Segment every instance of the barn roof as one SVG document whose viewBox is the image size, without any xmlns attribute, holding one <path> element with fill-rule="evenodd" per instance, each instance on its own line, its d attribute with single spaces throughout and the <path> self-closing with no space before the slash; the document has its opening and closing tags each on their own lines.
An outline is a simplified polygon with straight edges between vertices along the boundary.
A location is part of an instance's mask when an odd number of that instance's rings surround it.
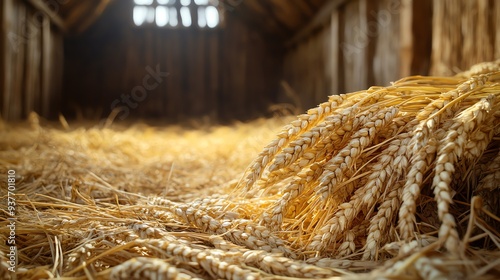
<svg viewBox="0 0 500 280">
<path fill-rule="evenodd" d="M 233 12 L 245 21 L 267 35 L 276 36 L 280 38 L 288 38 L 297 32 L 309 22 L 318 11 L 328 0 L 219 0 L 220 5 L 228 12 Z M 35 6 L 48 13 L 56 25 L 65 31 L 72 33 L 85 31 L 104 11 L 113 2 L 132 1 L 134 0 L 60 0 L 56 1 L 44 0 L 27 0 Z M 42 5 L 44 1 L 47 5 Z"/>
</svg>

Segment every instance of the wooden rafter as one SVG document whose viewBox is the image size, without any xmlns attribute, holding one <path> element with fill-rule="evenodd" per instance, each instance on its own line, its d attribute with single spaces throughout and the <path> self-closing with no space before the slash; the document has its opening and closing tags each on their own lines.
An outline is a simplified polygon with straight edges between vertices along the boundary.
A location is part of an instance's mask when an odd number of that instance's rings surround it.
<svg viewBox="0 0 500 280">
<path fill-rule="evenodd" d="M 53 12 L 43 1 L 39 0 L 25 0 L 37 9 L 43 12 L 49 17 L 53 24 L 57 26 L 58 28 L 64 32 L 65 32 L 67 31 L 67 27 L 64 21 L 58 14 Z"/>
</svg>

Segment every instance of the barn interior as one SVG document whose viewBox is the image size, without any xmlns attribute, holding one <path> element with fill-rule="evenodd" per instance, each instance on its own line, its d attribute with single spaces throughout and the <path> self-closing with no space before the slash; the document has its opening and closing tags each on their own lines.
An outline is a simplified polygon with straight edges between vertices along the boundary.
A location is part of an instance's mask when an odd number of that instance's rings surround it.
<svg viewBox="0 0 500 280">
<path fill-rule="evenodd" d="M 406 279 L 496 279 L 500 273 L 500 36 L 500 2 L 487 0 L 90 0 L 3 0 L 0 4 L 0 126 L 1 230 L 0 274 L 2 279 L 271 279 L 320 278 L 337 279 L 379 278 Z"/>
</svg>

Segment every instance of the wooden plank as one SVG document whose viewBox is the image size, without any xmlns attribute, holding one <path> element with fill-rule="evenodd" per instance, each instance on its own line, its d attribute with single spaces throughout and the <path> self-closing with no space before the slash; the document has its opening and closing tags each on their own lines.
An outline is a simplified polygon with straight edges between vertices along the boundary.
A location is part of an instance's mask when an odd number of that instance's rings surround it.
<svg viewBox="0 0 500 280">
<path fill-rule="evenodd" d="M 400 10 L 399 13 L 389 6 L 393 4 L 393 0 L 379 0 L 379 4 L 377 10 L 378 18 L 371 19 L 377 24 L 377 37 L 375 43 L 375 48 L 373 56 L 373 80 L 372 84 L 383 86 L 389 85 L 391 81 L 397 80 L 401 76 L 408 76 L 410 72 L 412 62 L 413 52 L 412 20 L 412 14 L 408 15 Z M 407 7 L 410 2 L 401 1 L 399 6 L 407 8 L 411 14 L 411 6 Z M 408 44 L 404 47 L 400 46 L 403 44 Z M 400 18 L 405 22 L 400 22 Z"/>
<path fill-rule="evenodd" d="M 441 0 L 443 1 L 433 1 L 433 21 L 432 44 L 432 50 L 431 75 L 442 75 L 449 76 L 454 74 L 453 69 L 457 69 L 460 68 L 460 61 L 462 61 L 462 52 L 456 51 L 463 48 L 462 34 L 463 30 L 466 26 L 455 24 L 449 24 L 449 22 L 459 21 L 461 16 L 464 12 L 461 2 L 459 6 L 456 1 Z"/>
<path fill-rule="evenodd" d="M 54 59 L 52 55 L 51 49 L 57 47 L 52 42 L 51 29 L 51 25 L 49 20 L 45 17 L 45 21 L 42 27 L 41 33 L 42 37 L 41 44 L 42 55 L 41 68 L 42 70 L 40 74 L 41 76 L 41 92 L 40 90 L 41 98 L 41 114 L 46 117 L 55 117 L 53 104 L 56 100 L 54 91 L 50 76 L 54 74 L 54 67 L 62 67 L 62 65 L 56 65 Z"/>
<path fill-rule="evenodd" d="M 335 9 L 331 16 L 330 31 L 330 46 L 329 51 L 330 55 L 329 59 L 330 75 L 330 86 L 331 94 L 340 94 L 341 92 L 339 72 L 340 72 L 339 64 L 340 58 L 339 60 L 340 50 L 339 52 L 340 44 L 340 18 L 339 11 Z"/>
<path fill-rule="evenodd" d="M 485 0 L 479 0 L 475 1 L 477 6 L 477 20 L 473 24 L 475 31 L 471 34 L 467 34 L 468 36 L 473 37 L 474 43 L 477 47 L 475 50 L 476 54 L 474 61 L 470 61 L 466 66 L 468 68 L 473 65 L 480 62 L 486 61 L 490 61 L 495 59 L 494 54 L 494 39 L 492 36 L 496 31 L 498 27 L 493 27 L 489 24 L 489 20 L 493 15 L 491 11 L 493 9 L 490 5 L 491 1 Z"/>
<path fill-rule="evenodd" d="M 219 106 L 218 101 L 218 97 L 220 90 L 220 81 L 221 77 L 220 72 L 220 50 L 219 46 L 220 34 L 219 30 L 214 30 L 214 31 L 209 38 L 207 55 L 206 76 L 206 80 L 208 83 L 207 95 L 208 113 L 211 121 L 217 120 L 218 116 Z"/>
<path fill-rule="evenodd" d="M 248 74 L 247 61 L 248 50 L 247 49 L 249 41 L 248 40 L 248 31 L 243 23 L 238 23 L 233 31 L 231 42 L 234 44 L 230 51 L 229 57 L 231 58 L 227 65 L 231 70 L 228 79 L 230 79 L 232 91 L 227 94 L 232 94 L 231 99 L 234 106 L 232 114 L 238 119 L 242 119 L 248 116 L 248 107 L 245 101 L 247 94 L 251 94 L 247 89 L 247 83 L 246 79 Z"/>
<path fill-rule="evenodd" d="M 24 97 L 24 112 L 26 116 L 33 111 L 37 112 L 38 114 L 42 114 L 42 109 L 46 105 L 44 101 L 41 105 L 40 93 L 41 59 L 42 61 L 41 47 L 42 49 L 41 42 L 43 23 L 37 31 L 32 33 L 27 43 L 27 51 L 25 69 L 25 89 L 23 93 Z M 28 12 L 29 18 L 35 15 L 36 11 L 30 9 Z"/>
<path fill-rule="evenodd" d="M 27 13 L 27 8 L 25 4 L 26 3 L 14 1 L 13 9 L 11 17 L 9 19 L 9 23 L 12 27 L 12 31 L 11 35 L 17 36 L 17 41 L 10 41 L 9 47 L 11 48 L 11 71 L 13 72 L 9 79 L 11 79 L 11 84 L 9 94 L 11 95 L 8 103 L 9 109 L 8 120 L 17 120 L 23 118 L 23 106 L 22 101 L 24 94 L 25 75 L 24 77 L 25 68 L 26 54 L 25 55 L 26 44 L 32 37 L 27 35 L 27 27 L 22 23 L 26 23 Z"/>
<path fill-rule="evenodd" d="M 188 104 L 190 117 L 200 117 L 203 113 L 203 108 L 206 104 L 206 100 L 205 91 L 206 83 L 204 79 L 203 66 L 206 62 L 205 57 L 205 31 L 200 33 L 195 30 L 190 30 L 186 32 L 187 38 L 187 44 L 185 50 L 187 54 L 186 60 L 187 72 L 184 78 L 187 80 L 186 86 L 186 104 Z"/>
<path fill-rule="evenodd" d="M 51 46 L 50 50 L 51 54 L 50 56 L 51 60 L 51 70 L 48 75 L 50 79 L 50 88 L 51 96 L 52 100 L 50 102 L 51 106 L 50 110 L 53 117 L 56 114 L 61 113 L 63 77 L 64 61 L 64 38 L 61 32 L 53 27 L 50 32 L 51 38 L 50 37 Z"/>
<path fill-rule="evenodd" d="M 1 116 L 3 119 L 7 119 L 9 111 L 10 86 L 11 80 L 8 75 L 11 75 L 11 59 L 8 35 L 11 27 L 8 23 L 8 15 L 12 13 L 12 0 L 5 0 L 0 3 L 0 12 L 2 21 L 0 22 L 1 26 L 0 31 L 0 90 L 1 97 L 0 100 Z"/>
<path fill-rule="evenodd" d="M 432 38 L 431 34 L 433 33 L 432 28 L 432 16 L 428 16 L 432 14 L 432 4 L 433 0 L 423 0 L 419 1 L 413 1 L 413 13 L 412 32 L 414 40 L 413 41 L 412 53 L 413 53 L 410 75 L 429 75 L 432 46 Z M 400 73 L 399 77 L 405 76 L 405 73 Z"/>
<path fill-rule="evenodd" d="M 494 12 L 495 14 L 493 22 L 495 23 L 494 26 L 498 27 L 493 29 L 495 30 L 495 50 L 494 57 L 498 59 L 500 59 L 500 28 L 498 28 L 499 25 L 500 27 L 500 1 L 494 1 Z"/>
<path fill-rule="evenodd" d="M 166 98 L 165 109 L 165 117 L 166 117 L 173 121 L 178 121 L 177 117 L 178 103 L 181 103 L 178 100 L 178 94 L 175 87 L 175 83 L 177 83 L 177 73 L 175 73 L 175 65 L 173 56 L 171 54 L 174 52 L 177 41 L 173 37 L 173 32 L 169 32 L 164 35 L 165 40 L 170 41 L 170 44 L 165 44 L 164 47 L 165 55 L 166 71 L 170 74 L 166 82 L 166 90 L 165 94 Z"/>
<path fill-rule="evenodd" d="M 326 2 L 323 7 L 319 9 L 319 10 L 313 19 L 303 28 L 298 31 L 290 40 L 285 43 L 285 45 L 290 46 L 295 44 L 301 41 L 306 37 L 313 33 L 317 29 L 327 24 L 331 19 L 331 14 L 347 1 L 345 0 L 332 0 Z"/>
<path fill-rule="evenodd" d="M 368 70 L 366 69 L 367 51 L 369 43 L 369 39 L 367 35 L 366 0 L 360 0 L 347 3 L 345 11 L 344 41 L 342 44 L 342 51 L 344 63 L 345 79 L 345 90 L 348 92 L 352 92 L 364 89 L 368 86 Z"/>
</svg>

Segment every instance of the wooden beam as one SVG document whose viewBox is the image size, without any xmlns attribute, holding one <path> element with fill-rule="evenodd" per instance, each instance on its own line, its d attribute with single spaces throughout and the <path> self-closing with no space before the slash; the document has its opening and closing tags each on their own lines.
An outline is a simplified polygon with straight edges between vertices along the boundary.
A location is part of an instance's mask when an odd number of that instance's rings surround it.
<svg viewBox="0 0 500 280">
<path fill-rule="evenodd" d="M 57 14 L 52 11 L 42 0 L 25 0 L 29 3 L 34 7 L 40 11 L 44 12 L 50 19 L 61 31 L 66 32 L 67 30 L 66 26 L 63 19 Z"/>
<path fill-rule="evenodd" d="M 86 17 L 83 18 L 79 24 L 75 24 L 75 22 L 71 22 L 68 24 L 70 29 L 76 29 L 76 32 L 79 33 L 84 31 L 98 19 L 109 5 L 114 1 L 112 0 L 103 0 L 99 2 L 97 6 L 91 14 L 90 16 Z"/>
<path fill-rule="evenodd" d="M 325 5 L 319 9 L 317 13 L 311 21 L 303 28 L 296 33 L 285 45 L 288 47 L 293 45 L 307 37 L 317 29 L 324 25 L 331 20 L 331 16 L 334 11 L 339 7 L 347 1 L 345 0 L 331 0 L 327 1 Z"/>
</svg>

